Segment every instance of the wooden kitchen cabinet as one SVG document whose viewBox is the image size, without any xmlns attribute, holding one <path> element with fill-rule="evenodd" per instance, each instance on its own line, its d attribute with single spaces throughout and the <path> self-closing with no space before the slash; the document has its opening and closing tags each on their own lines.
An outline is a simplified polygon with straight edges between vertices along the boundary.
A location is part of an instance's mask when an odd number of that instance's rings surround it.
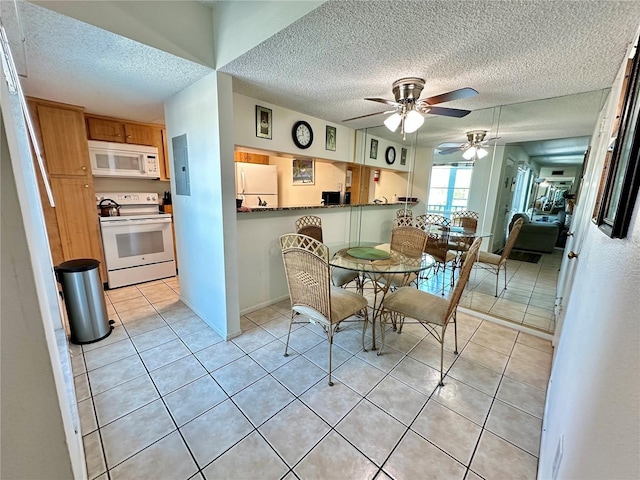
<svg viewBox="0 0 640 480">
<path fill-rule="evenodd" d="M 28 98 L 28 103 L 34 126 L 45 164 L 55 203 L 55 208 L 50 206 L 44 187 L 44 179 L 39 175 L 40 169 L 36 167 L 46 226 L 54 265 L 73 259 L 92 258 L 100 261 L 100 273 L 103 283 L 107 280 L 99 222 L 89 158 L 84 113 L 84 108 L 40 99 Z"/>
<path fill-rule="evenodd" d="M 351 193 L 351 204 L 361 204 L 368 203 L 369 191 L 369 183 L 371 168 L 360 165 L 354 165 L 350 168 L 352 171 L 352 182 L 349 190 Z"/>
<path fill-rule="evenodd" d="M 169 180 L 170 176 L 170 172 L 168 164 L 168 157 L 166 137 L 166 130 L 163 124 L 149 124 L 138 122 L 128 121 L 116 118 L 85 114 L 86 124 L 86 135 L 88 139 L 93 140 L 141 145 L 154 146 L 158 149 L 159 162 L 160 166 L 161 180 Z"/>
<path fill-rule="evenodd" d="M 239 162 L 260 164 L 264 164 L 269 165 L 269 156 L 267 155 L 255 154 L 246 152 L 236 151 L 234 153 L 234 158 L 235 162 Z"/>
</svg>

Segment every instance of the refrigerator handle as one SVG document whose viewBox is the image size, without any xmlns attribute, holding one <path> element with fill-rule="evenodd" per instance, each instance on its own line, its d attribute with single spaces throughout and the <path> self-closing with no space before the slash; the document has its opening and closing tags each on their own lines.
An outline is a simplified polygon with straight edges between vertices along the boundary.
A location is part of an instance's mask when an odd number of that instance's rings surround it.
<svg viewBox="0 0 640 480">
<path fill-rule="evenodd" d="M 244 170 L 241 170 L 241 177 L 242 193 L 244 193 L 245 189 L 245 174 Z"/>
</svg>

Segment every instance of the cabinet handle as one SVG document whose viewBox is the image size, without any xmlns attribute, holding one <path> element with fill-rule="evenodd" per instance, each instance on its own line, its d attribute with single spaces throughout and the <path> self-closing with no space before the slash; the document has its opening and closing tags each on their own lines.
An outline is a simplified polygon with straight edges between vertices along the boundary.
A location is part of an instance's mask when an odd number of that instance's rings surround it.
<svg viewBox="0 0 640 480">
<path fill-rule="evenodd" d="M 89 186 L 90 185 L 86 184 L 85 183 L 84 188 L 89 188 Z"/>
<path fill-rule="evenodd" d="M 130 138 L 133 136 L 131 135 L 127 135 L 126 138 Z"/>
<path fill-rule="evenodd" d="M 84 172 L 85 170 L 86 172 L 87 168 L 86 166 L 82 166 L 81 168 Z"/>
<path fill-rule="evenodd" d="M 578 254 L 572 251 L 570 251 L 567 255 L 567 256 L 569 259 L 573 259 L 578 257 Z"/>
<path fill-rule="evenodd" d="M 566 236 L 569 237 L 573 236 L 574 234 L 574 232 L 568 232 Z"/>
</svg>

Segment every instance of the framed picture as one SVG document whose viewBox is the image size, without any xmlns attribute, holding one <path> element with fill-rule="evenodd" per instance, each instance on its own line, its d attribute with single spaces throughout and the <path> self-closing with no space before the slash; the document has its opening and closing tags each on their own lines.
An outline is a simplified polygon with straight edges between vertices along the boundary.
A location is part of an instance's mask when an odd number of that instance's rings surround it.
<svg viewBox="0 0 640 480">
<path fill-rule="evenodd" d="M 407 149 L 405 148 L 401 148 L 401 154 L 400 161 L 400 165 L 406 165 L 407 153 Z"/>
<path fill-rule="evenodd" d="M 371 139 L 370 152 L 370 158 L 373 159 L 377 159 L 378 142 L 379 141 L 375 139 Z"/>
<path fill-rule="evenodd" d="M 314 160 L 293 159 L 292 168 L 292 185 L 314 185 Z"/>
<path fill-rule="evenodd" d="M 602 199 L 596 223 L 603 232 L 613 238 L 624 238 L 627 234 L 640 184 L 640 55 L 635 54 L 625 90 L 623 88 L 624 100 L 620 117 L 620 122 L 614 145 L 602 194 Z"/>
<path fill-rule="evenodd" d="M 256 105 L 256 136 L 262 138 L 268 139 L 272 139 L 272 110 L 268 108 Z"/>
<path fill-rule="evenodd" d="M 325 149 L 331 151 L 336 151 L 336 127 L 328 126 L 327 124 L 326 129 L 326 142 Z"/>
</svg>

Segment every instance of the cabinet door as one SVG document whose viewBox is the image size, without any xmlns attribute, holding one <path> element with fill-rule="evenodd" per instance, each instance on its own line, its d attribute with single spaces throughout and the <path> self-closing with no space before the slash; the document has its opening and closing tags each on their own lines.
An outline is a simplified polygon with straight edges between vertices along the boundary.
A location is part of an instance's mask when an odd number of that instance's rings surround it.
<svg viewBox="0 0 640 480">
<path fill-rule="evenodd" d="M 37 104 L 37 110 L 43 151 L 47 169 L 50 175 L 72 175 L 85 176 L 90 175 L 89 157 L 86 133 L 84 125 L 84 117 L 82 111 L 49 106 L 42 104 Z"/>
<path fill-rule="evenodd" d="M 169 180 L 170 176 L 168 161 L 168 154 L 166 150 L 166 142 L 165 137 L 166 133 L 164 129 L 160 127 L 153 127 L 151 128 L 153 136 L 152 137 L 153 141 L 151 145 L 157 147 L 158 151 L 158 157 L 160 169 L 160 180 Z"/>
<path fill-rule="evenodd" d="M 142 125 L 124 123 L 125 139 L 126 143 L 142 145 L 154 146 L 154 128 Z"/>
<path fill-rule="evenodd" d="M 234 154 L 234 158 L 235 162 L 239 162 L 260 164 L 264 164 L 269 165 L 269 155 L 264 155 L 256 154 L 245 152 L 236 151 Z"/>
<path fill-rule="evenodd" d="M 91 178 L 69 177 L 52 177 L 50 181 L 56 205 L 56 217 L 59 229 L 62 249 L 65 260 L 84 258 L 94 258 L 104 264 L 98 214 L 93 186 L 90 182 Z"/>
<path fill-rule="evenodd" d="M 125 143 L 125 133 L 124 124 L 121 122 L 99 118 L 87 117 L 87 121 L 88 135 L 91 140 L 107 141 L 110 142 Z"/>
</svg>

